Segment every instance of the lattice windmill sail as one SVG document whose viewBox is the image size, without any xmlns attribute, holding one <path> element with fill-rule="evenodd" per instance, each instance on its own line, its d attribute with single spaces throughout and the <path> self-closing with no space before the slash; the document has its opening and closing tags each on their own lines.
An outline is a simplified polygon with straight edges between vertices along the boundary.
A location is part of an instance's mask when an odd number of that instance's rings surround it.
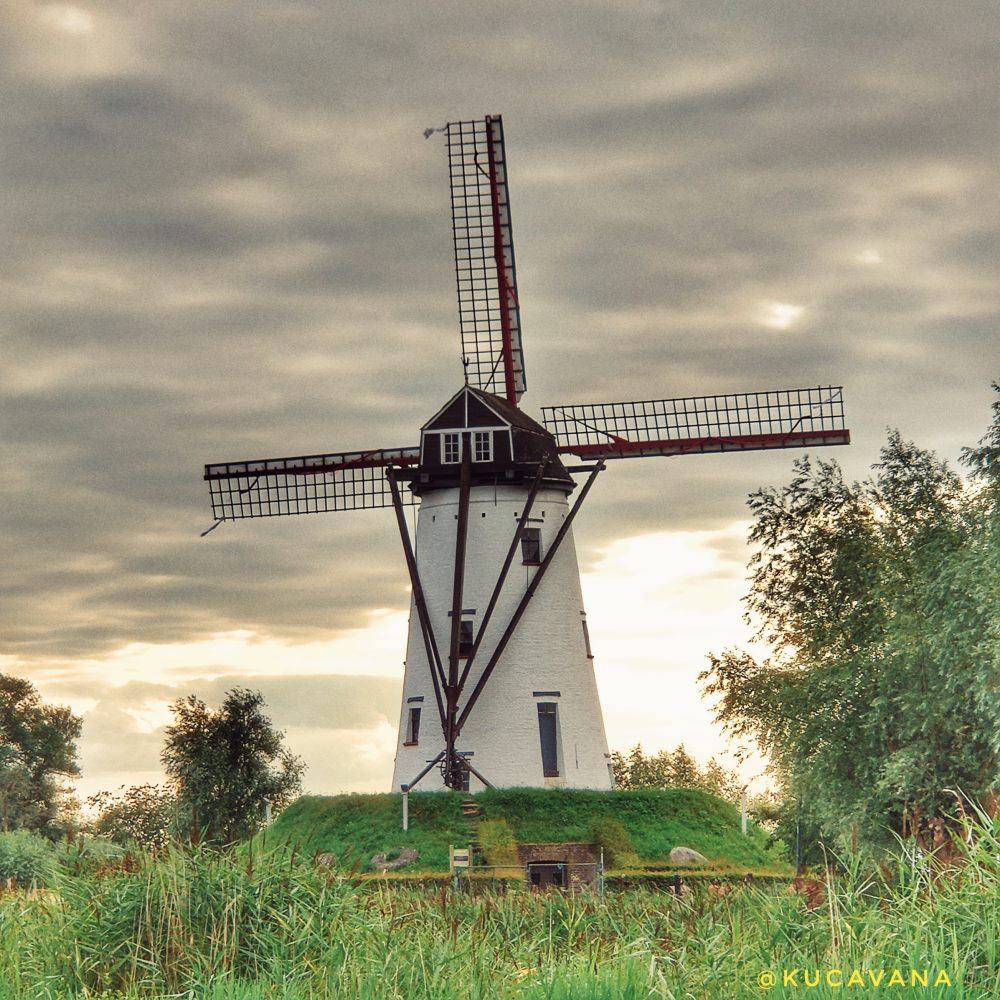
<svg viewBox="0 0 1000 1000">
<path fill-rule="evenodd" d="M 438 768 L 438 787 L 473 789 L 491 785 L 609 788 L 613 782 L 572 535 L 572 523 L 606 461 L 614 459 L 848 444 L 840 386 L 671 399 L 542 407 L 544 427 L 518 408 L 526 389 L 502 121 L 498 116 L 446 125 L 460 333 L 465 361 L 465 383 L 420 429 L 419 446 L 227 463 L 205 466 L 216 524 L 231 520 L 393 506 L 413 590 L 393 787 L 412 787 Z M 405 504 L 419 504 L 415 545 L 404 517 Z"/>
<path fill-rule="evenodd" d="M 392 495 L 385 472 L 387 467 L 407 468 L 417 465 L 420 455 L 420 448 L 402 448 L 361 452 L 258 460 L 205 466 L 205 479 L 209 482 L 213 514 L 219 522 L 238 519 L 385 507 L 392 505 Z M 411 494 L 404 502 L 415 504 L 418 500 Z"/>
<path fill-rule="evenodd" d="M 542 407 L 544 425 L 556 437 L 560 452 L 584 458 L 617 458 L 708 453 L 849 444 L 849 433 L 845 427 L 842 387 L 828 387 L 645 401 Z"/>
<path fill-rule="evenodd" d="M 497 116 L 478 121 L 451 123 L 446 128 L 451 189 L 452 221 L 461 339 L 470 384 L 499 395 L 516 404 L 526 390 L 507 180 L 502 120 Z"/>
</svg>

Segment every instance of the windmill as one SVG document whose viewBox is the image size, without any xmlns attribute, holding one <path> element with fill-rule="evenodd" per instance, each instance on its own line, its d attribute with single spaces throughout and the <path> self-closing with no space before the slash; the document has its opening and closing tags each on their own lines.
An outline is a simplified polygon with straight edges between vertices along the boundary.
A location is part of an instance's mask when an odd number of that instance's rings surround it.
<svg viewBox="0 0 1000 1000">
<path fill-rule="evenodd" d="M 412 787 L 438 767 L 442 786 L 454 789 L 517 785 L 607 788 L 613 783 L 572 534 L 572 523 L 606 462 L 617 459 L 848 444 L 841 388 L 832 386 L 687 398 L 542 407 L 543 423 L 535 422 L 518 405 L 526 389 L 502 121 L 496 116 L 444 126 L 447 139 L 455 268 L 466 383 L 420 428 L 420 443 L 406 447 L 206 465 L 215 523 L 247 518 L 393 507 L 413 591 L 393 787 Z M 407 505 L 419 505 L 414 541 L 404 516 Z"/>
</svg>

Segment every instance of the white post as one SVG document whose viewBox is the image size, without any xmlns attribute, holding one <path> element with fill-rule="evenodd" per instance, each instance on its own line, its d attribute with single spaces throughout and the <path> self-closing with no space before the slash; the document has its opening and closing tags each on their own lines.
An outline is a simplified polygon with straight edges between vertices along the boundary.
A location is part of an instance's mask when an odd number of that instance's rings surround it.
<svg viewBox="0 0 1000 1000">
<path fill-rule="evenodd" d="M 263 798 L 264 816 L 265 825 L 270 826 L 272 822 L 272 807 L 270 799 L 266 797 Z"/>
<path fill-rule="evenodd" d="M 403 805 L 402 820 L 402 827 L 404 831 L 408 830 L 409 819 L 408 810 L 409 785 L 405 783 L 401 785 Z"/>
<path fill-rule="evenodd" d="M 743 787 L 741 794 L 741 829 L 743 837 L 747 836 L 747 829 L 748 825 L 747 816 L 747 787 Z"/>
</svg>

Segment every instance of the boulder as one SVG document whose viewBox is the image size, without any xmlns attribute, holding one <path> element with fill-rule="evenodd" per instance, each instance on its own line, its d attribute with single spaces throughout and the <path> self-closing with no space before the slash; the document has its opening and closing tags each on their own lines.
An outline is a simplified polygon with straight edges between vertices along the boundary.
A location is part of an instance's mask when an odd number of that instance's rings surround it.
<svg viewBox="0 0 1000 1000">
<path fill-rule="evenodd" d="M 669 858 L 670 863 L 676 865 L 703 864 L 707 863 L 707 858 L 698 852 L 690 848 L 681 846 L 677 846 L 670 851 Z"/>
<path fill-rule="evenodd" d="M 377 871 L 384 872 L 397 871 L 418 860 L 420 856 L 418 850 L 411 848 L 402 848 L 396 858 L 388 860 L 386 853 L 380 853 L 373 856 L 371 860 L 372 867 Z"/>
</svg>

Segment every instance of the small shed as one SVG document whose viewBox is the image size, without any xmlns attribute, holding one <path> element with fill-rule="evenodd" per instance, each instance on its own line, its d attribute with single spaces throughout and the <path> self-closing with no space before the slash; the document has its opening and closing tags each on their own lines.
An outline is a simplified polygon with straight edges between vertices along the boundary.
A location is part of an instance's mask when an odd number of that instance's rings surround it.
<svg viewBox="0 0 1000 1000">
<path fill-rule="evenodd" d="M 541 890 L 557 888 L 578 890 L 593 885 L 596 881 L 599 873 L 600 855 L 597 845 L 582 843 L 551 843 L 547 844 L 518 844 L 517 851 L 519 864 L 525 868 L 527 880 L 533 889 Z"/>
</svg>

